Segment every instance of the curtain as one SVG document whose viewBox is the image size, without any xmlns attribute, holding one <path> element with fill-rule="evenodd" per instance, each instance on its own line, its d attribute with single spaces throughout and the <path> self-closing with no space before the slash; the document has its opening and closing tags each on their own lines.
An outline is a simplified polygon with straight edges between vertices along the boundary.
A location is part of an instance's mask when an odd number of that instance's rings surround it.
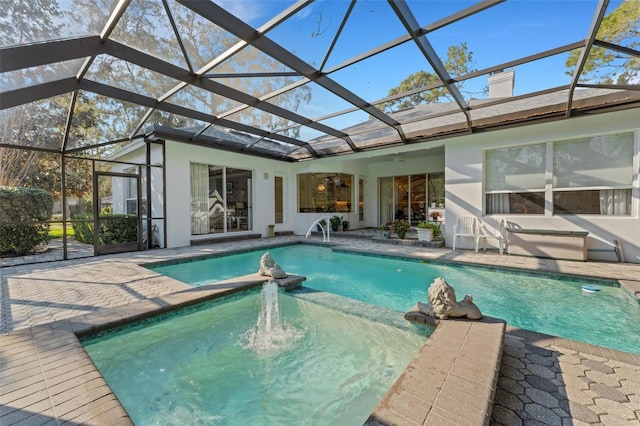
<svg viewBox="0 0 640 426">
<path fill-rule="evenodd" d="M 487 214 L 510 214 L 509 193 L 501 193 L 499 194 L 487 194 L 487 203 L 486 210 Z"/>
<path fill-rule="evenodd" d="M 191 234 L 193 235 L 209 233 L 208 199 L 209 187 L 209 175 L 208 166 L 203 164 L 198 164 L 192 163 L 190 175 L 191 179 Z"/>
<path fill-rule="evenodd" d="M 600 212 L 602 215 L 615 216 L 623 216 L 630 215 L 631 211 L 631 189 L 609 189 L 607 190 L 600 190 Z"/>
</svg>

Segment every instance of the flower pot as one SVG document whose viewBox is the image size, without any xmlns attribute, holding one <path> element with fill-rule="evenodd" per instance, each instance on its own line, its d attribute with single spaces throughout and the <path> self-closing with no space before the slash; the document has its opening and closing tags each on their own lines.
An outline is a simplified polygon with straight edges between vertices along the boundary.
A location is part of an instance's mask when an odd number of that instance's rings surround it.
<svg viewBox="0 0 640 426">
<path fill-rule="evenodd" d="M 400 232 L 396 232 L 398 236 L 400 239 L 404 239 L 404 238 L 406 235 L 406 231 L 398 231 Z"/>
<path fill-rule="evenodd" d="M 381 230 L 382 237 L 385 238 L 390 238 L 391 232 L 392 231 L 387 230 L 383 230 L 382 232 Z"/>
<path fill-rule="evenodd" d="M 418 239 L 420 241 L 425 241 L 429 242 L 433 240 L 433 229 L 427 229 L 419 228 L 417 229 Z"/>
</svg>

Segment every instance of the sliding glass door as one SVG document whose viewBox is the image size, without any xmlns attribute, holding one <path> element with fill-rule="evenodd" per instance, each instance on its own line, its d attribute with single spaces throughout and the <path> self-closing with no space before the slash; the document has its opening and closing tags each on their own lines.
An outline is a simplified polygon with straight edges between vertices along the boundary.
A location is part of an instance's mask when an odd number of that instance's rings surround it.
<svg viewBox="0 0 640 426">
<path fill-rule="evenodd" d="M 191 234 L 196 235 L 225 233 L 252 230 L 252 172 L 248 170 L 201 164 L 191 163 Z"/>
<path fill-rule="evenodd" d="M 380 224 L 386 223 L 401 219 L 408 220 L 413 227 L 420 221 L 425 220 L 426 216 L 427 182 L 427 178 L 426 174 L 421 174 L 417 175 L 410 175 L 379 178 L 379 212 Z"/>
</svg>

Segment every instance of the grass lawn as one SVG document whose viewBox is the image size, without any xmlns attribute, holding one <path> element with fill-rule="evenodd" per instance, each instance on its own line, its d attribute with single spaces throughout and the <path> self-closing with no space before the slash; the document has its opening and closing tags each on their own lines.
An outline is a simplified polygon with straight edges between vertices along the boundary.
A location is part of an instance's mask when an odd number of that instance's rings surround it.
<svg viewBox="0 0 640 426">
<path fill-rule="evenodd" d="M 49 230 L 49 238 L 53 239 L 54 238 L 61 238 L 63 233 L 63 229 L 62 224 L 51 224 Z M 67 227 L 67 235 L 68 237 L 72 237 L 75 235 L 74 232 L 72 225 L 68 224 Z"/>
</svg>

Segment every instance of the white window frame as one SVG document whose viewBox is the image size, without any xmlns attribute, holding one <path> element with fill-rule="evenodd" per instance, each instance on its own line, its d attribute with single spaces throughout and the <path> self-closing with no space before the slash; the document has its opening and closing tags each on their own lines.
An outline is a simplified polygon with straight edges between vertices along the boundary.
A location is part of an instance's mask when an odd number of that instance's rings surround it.
<svg viewBox="0 0 640 426">
<path fill-rule="evenodd" d="M 553 201 L 555 192 L 560 191 L 614 190 L 631 190 L 631 202 L 629 214 L 621 215 L 591 214 L 576 214 L 572 213 L 562 214 L 556 214 L 555 216 L 564 216 L 568 215 L 625 218 L 638 217 L 638 198 L 640 198 L 640 159 L 638 155 L 640 143 L 638 130 L 620 131 L 562 139 L 486 149 L 483 153 L 483 211 L 485 215 L 507 215 L 511 213 L 487 213 L 487 204 L 486 199 L 488 194 L 511 193 L 544 192 L 545 203 L 544 216 L 549 217 L 554 216 L 554 208 Z M 604 137 L 624 134 L 631 134 L 633 139 L 632 162 L 632 177 L 628 185 L 606 185 L 562 187 L 554 186 L 553 180 L 554 174 L 554 145 L 560 143 L 573 141 L 586 140 L 597 137 Z M 520 191 L 510 190 L 486 190 L 487 184 L 487 152 L 508 148 L 513 148 L 536 145 L 546 143 L 545 188 L 529 189 Z M 540 216 L 536 214 L 525 214 L 525 216 Z"/>
</svg>

